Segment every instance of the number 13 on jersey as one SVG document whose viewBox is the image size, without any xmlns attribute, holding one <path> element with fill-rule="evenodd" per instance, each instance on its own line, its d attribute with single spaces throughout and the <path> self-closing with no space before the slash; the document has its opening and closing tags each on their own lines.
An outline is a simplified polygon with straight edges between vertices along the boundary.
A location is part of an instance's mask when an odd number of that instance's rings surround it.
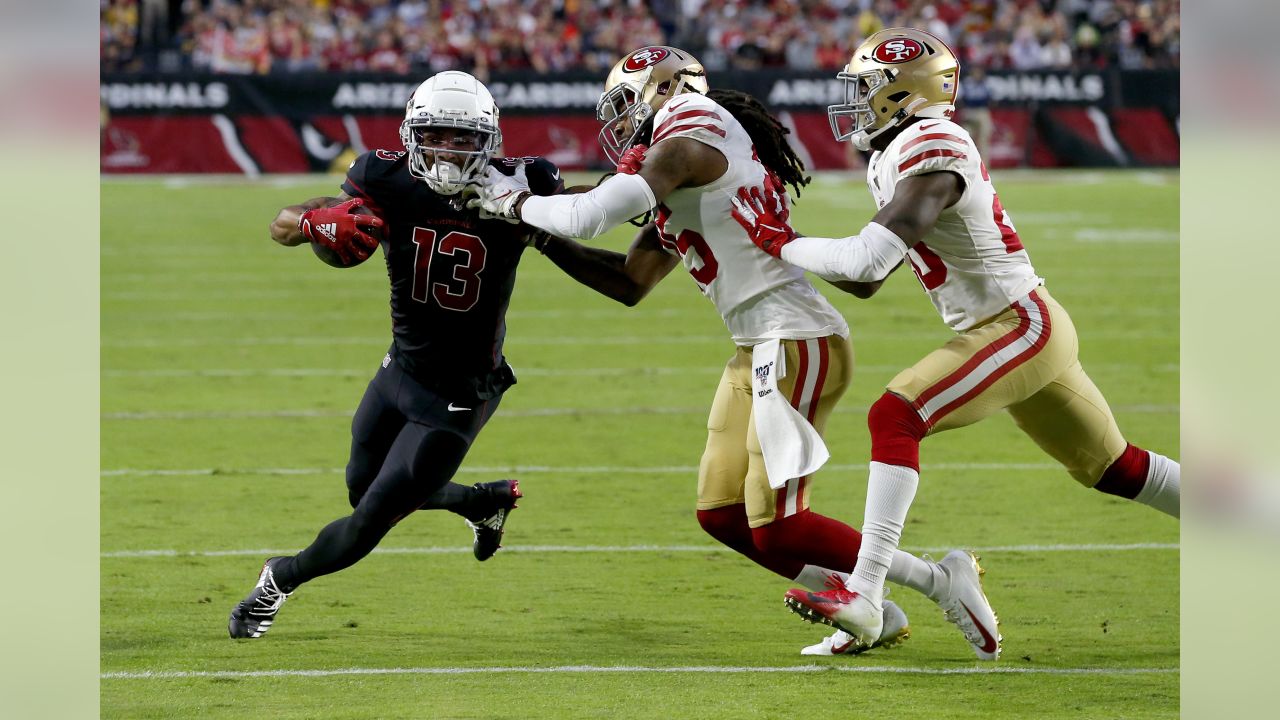
<svg viewBox="0 0 1280 720">
<path fill-rule="evenodd" d="M 437 240 L 438 233 L 433 229 L 415 227 L 412 238 L 416 247 L 412 296 L 414 300 L 425 303 L 433 300 L 443 308 L 464 313 L 476 305 L 479 299 L 482 280 L 480 274 L 485 266 L 487 249 L 478 236 L 453 230 Z M 434 263 L 438 277 L 443 277 L 443 281 L 432 281 L 431 272 Z"/>
</svg>

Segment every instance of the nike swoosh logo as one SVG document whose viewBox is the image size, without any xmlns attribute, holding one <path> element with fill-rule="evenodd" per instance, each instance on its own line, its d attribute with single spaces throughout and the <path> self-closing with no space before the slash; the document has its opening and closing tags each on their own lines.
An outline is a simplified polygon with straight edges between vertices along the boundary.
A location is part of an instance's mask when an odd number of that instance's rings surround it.
<svg viewBox="0 0 1280 720">
<path fill-rule="evenodd" d="M 560 171 L 558 168 L 553 171 L 552 179 L 556 181 L 559 181 L 560 177 Z"/>
<path fill-rule="evenodd" d="M 831 651 L 834 655 L 843 654 L 856 644 L 856 640 L 853 639 L 839 646 L 833 645 Z"/>
<path fill-rule="evenodd" d="M 456 407 L 454 404 L 450 403 L 447 408 L 450 412 L 470 411 L 474 408 L 460 407 Z"/>
<path fill-rule="evenodd" d="M 988 653 L 995 653 L 998 649 L 998 642 L 985 627 L 983 623 L 979 620 L 962 600 L 960 603 L 976 626 L 984 640 L 984 644 L 980 647 L 982 651 Z"/>
<path fill-rule="evenodd" d="M 922 131 L 928 130 L 928 129 L 936 126 L 940 124 L 936 122 L 930 125 L 921 124 L 919 128 Z"/>
</svg>

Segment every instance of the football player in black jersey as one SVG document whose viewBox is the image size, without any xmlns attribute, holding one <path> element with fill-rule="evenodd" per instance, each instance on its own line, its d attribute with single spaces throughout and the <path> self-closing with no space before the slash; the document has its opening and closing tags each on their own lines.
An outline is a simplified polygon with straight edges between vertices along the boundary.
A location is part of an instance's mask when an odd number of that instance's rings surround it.
<svg viewBox="0 0 1280 720">
<path fill-rule="evenodd" d="M 270 227 L 273 240 L 288 247 L 314 241 L 349 265 L 367 258 L 380 243 L 389 274 L 393 341 L 353 417 L 350 459 L 345 474 L 353 513 L 328 524 L 309 547 L 294 556 L 268 558 L 252 592 L 231 611 L 228 631 L 233 638 L 256 638 L 266 634 L 285 599 L 301 583 L 348 567 L 367 555 L 399 520 L 418 509 L 446 509 L 463 516 L 475 532 L 474 553 L 482 561 L 496 552 L 507 516 L 520 494 L 516 480 L 501 480 L 468 487 L 450 482 L 475 437 L 497 408 L 503 392 L 516 380 L 502 353 L 506 311 L 514 285 L 516 268 L 532 227 L 482 217 L 462 203 L 462 189 L 483 177 L 490 165 L 507 174 L 522 166 L 535 193 L 556 194 L 563 189 L 557 168 L 542 158 L 493 158 L 501 142 L 497 109 L 486 87 L 469 74 L 451 71 L 437 74 L 418 87 L 408 105 L 401 133 L 405 151 L 372 150 L 352 163 L 338 197 L 321 197 L 282 209 Z M 355 213 L 363 205 L 377 217 Z"/>
</svg>

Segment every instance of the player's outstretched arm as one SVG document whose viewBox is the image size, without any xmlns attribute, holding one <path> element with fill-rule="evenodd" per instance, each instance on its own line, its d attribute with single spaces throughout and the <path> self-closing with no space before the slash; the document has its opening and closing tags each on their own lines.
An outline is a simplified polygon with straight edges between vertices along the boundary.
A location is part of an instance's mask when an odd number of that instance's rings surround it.
<svg viewBox="0 0 1280 720">
<path fill-rule="evenodd" d="M 633 218 L 651 211 L 675 189 L 704 185 L 718 179 L 728 169 L 727 161 L 720 151 L 690 138 L 678 137 L 664 140 L 643 154 L 643 167 L 619 168 L 619 172 L 586 193 L 539 196 L 531 194 L 519 174 L 507 178 L 492 170 L 484 183 L 476 189 L 478 197 L 469 204 L 486 213 L 513 222 L 520 221 L 556 236 L 566 238 L 591 239 Z"/>
<path fill-rule="evenodd" d="M 964 190 L 963 180 L 952 172 L 938 172 L 907 178 L 898 184 L 892 201 L 879 211 L 858 235 L 842 238 L 801 237 L 776 215 L 776 202 L 756 189 L 740 191 L 734 202 L 734 216 L 756 245 L 768 253 L 829 280 L 874 284 L 883 281 L 904 259 L 909 248 L 919 242 L 933 227 L 942 211 L 959 200 Z"/>
<path fill-rule="evenodd" d="M 321 197 L 313 198 L 297 205 L 287 206 L 281 209 L 270 225 L 270 236 L 276 242 L 285 246 L 296 246 L 307 242 L 299 227 L 299 220 L 302 214 L 309 210 L 324 207 L 331 207 L 351 199 L 344 191 L 337 197 Z"/>
<path fill-rule="evenodd" d="M 550 235 L 540 247 L 543 253 L 572 278 L 606 296 L 630 307 L 635 305 L 678 264 L 678 259 L 661 248 L 655 226 L 651 223 L 641 229 L 626 255 L 585 245 L 572 240 Z"/>
</svg>

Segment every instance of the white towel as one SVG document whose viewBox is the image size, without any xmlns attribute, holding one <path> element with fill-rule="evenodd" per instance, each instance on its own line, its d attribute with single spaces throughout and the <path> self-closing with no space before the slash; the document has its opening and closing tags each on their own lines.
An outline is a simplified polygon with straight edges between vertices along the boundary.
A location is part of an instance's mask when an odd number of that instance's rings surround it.
<svg viewBox="0 0 1280 720">
<path fill-rule="evenodd" d="M 753 418 L 763 454 L 770 486 L 775 489 L 781 488 L 791 479 L 806 476 L 820 469 L 830 456 L 822 438 L 805 417 L 798 412 L 782 394 L 777 385 L 778 380 L 786 376 L 785 353 L 781 340 L 773 339 L 753 346 L 752 362 Z"/>
</svg>

